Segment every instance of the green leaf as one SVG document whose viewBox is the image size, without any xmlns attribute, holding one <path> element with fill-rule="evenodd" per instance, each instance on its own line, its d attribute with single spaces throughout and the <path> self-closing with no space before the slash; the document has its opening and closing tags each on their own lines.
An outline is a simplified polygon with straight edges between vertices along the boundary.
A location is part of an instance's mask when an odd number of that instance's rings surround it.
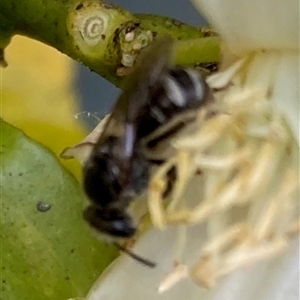
<svg viewBox="0 0 300 300">
<path fill-rule="evenodd" d="M 11 300 L 31 300 L 46 299 L 64 300 L 74 297 L 84 297 L 92 283 L 116 256 L 116 251 L 109 246 L 96 240 L 91 234 L 82 218 L 82 209 L 84 205 L 84 197 L 79 184 L 72 174 L 59 164 L 55 156 L 43 146 L 27 137 L 23 132 L 3 121 L 0 121 L 1 137 L 0 151 L 1 167 L 0 179 L 2 212 L 1 217 L 1 233 L 2 291 L 0 299 Z M 50 209 L 41 213 L 36 207 L 39 202 L 50 205 Z"/>
</svg>

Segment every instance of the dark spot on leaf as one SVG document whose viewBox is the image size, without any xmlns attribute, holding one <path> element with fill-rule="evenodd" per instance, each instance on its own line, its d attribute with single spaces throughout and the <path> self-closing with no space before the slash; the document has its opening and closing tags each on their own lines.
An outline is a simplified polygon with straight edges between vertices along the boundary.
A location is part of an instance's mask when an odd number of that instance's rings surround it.
<svg viewBox="0 0 300 300">
<path fill-rule="evenodd" d="M 22 176 L 23 174 L 21 171 L 18 175 L 18 176 Z"/>
<path fill-rule="evenodd" d="M 45 212 L 51 209 L 51 205 L 49 203 L 45 203 L 45 202 L 40 201 L 36 204 L 38 205 L 36 206 L 38 211 L 43 212 Z"/>
</svg>

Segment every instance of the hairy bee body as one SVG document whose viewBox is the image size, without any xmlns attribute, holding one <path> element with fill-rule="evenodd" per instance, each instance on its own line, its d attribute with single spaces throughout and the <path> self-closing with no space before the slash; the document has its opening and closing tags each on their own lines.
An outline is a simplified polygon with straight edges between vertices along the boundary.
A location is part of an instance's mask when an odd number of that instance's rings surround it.
<svg viewBox="0 0 300 300">
<path fill-rule="evenodd" d="M 129 203 L 138 195 L 145 191 L 148 184 L 152 160 L 161 161 L 165 159 L 164 155 L 153 158 L 150 153 L 155 153 L 156 147 L 164 143 L 195 117 L 195 112 L 212 99 L 209 88 L 199 73 L 192 69 L 170 66 L 169 59 L 172 43 L 169 39 L 161 39 L 154 42 L 139 63 L 134 74 L 130 79 L 125 90 L 121 94 L 103 132 L 93 150 L 91 155 L 84 168 L 84 189 L 90 201 L 89 205 L 84 212 L 84 217 L 92 227 L 113 237 L 128 238 L 134 235 L 136 231 L 135 225 L 127 210 Z"/>
</svg>

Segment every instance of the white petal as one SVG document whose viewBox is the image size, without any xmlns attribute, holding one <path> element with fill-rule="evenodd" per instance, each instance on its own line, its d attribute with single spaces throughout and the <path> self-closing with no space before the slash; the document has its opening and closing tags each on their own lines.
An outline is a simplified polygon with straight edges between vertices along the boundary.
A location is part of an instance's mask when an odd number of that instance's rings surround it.
<svg viewBox="0 0 300 300">
<path fill-rule="evenodd" d="M 226 70 L 215 74 L 208 78 L 208 83 L 215 88 L 221 88 L 227 85 L 226 96 L 227 98 L 234 94 L 236 89 L 243 90 L 260 90 L 280 114 L 284 116 L 292 131 L 295 139 L 300 143 L 300 136 L 299 129 L 300 125 L 299 120 L 300 103 L 299 90 L 300 81 L 299 74 L 299 54 L 295 51 L 256 51 L 258 52 L 246 55 Z M 230 81 L 232 86 L 229 85 Z"/>
<path fill-rule="evenodd" d="M 270 51 L 265 53 L 258 53 L 252 63 L 248 66 L 247 81 L 246 85 L 248 88 L 259 89 L 265 89 L 270 102 L 277 108 L 278 112 L 284 116 L 292 131 L 295 139 L 300 143 L 299 129 L 300 125 L 299 120 L 299 83 L 300 85 L 299 76 L 299 54 L 292 52 L 284 52 Z"/>
<path fill-rule="evenodd" d="M 172 267 L 172 254 L 170 251 L 176 239 L 176 230 L 172 229 L 161 232 L 156 229 L 152 229 L 141 238 L 134 249 L 135 252 L 154 261 L 158 264 L 153 270 L 139 264 L 128 257 L 124 256 L 115 262 L 111 269 L 98 280 L 88 295 L 87 300 L 96 300 L 103 299 L 107 300 L 130 299 L 153 299 L 151 300 L 160 299 L 169 300 L 184 299 L 195 300 L 200 298 L 198 297 L 208 292 L 194 284 L 189 280 L 185 280 L 177 284 L 170 290 L 162 294 L 158 294 L 158 287 L 161 280 L 169 271 Z M 193 239 L 201 243 L 202 238 L 201 233 L 194 230 L 190 235 L 189 243 Z M 190 249 L 190 253 L 186 253 L 189 260 L 197 257 L 198 248 L 197 245 Z"/>
<path fill-rule="evenodd" d="M 125 299 L 162 300 L 180 300 L 184 299 L 193 300 L 294 300 L 299 299 L 299 292 L 298 288 L 299 278 L 299 239 L 295 240 L 290 250 L 283 255 L 269 262 L 264 262 L 247 269 L 237 271 L 225 279 L 217 289 L 208 290 L 204 289 L 194 284 L 189 280 L 183 280 L 167 291 L 162 294 L 158 293 L 158 287 L 161 280 L 167 273 L 172 265 L 172 257 L 166 255 L 172 246 L 176 237 L 176 232 L 173 228 L 162 232 L 152 229 L 142 238 L 138 242 L 134 249 L 135 252 L 152 259 L 156 261 L 159 265 L 154 269 L 149 269 L 140 265 L 128 257 L 123 256 L 112 265 L 95 284 L 91 290 L 86 300 L 121 300 Z M 198 247 L 204 239 L 203 228 L 198 227 L 189 232 L 188 243 L 193 243 L 193 247 L 189 247 L 184 256 L 187 261 L 191 261 L 198 255 L 197 251 Z"/>
<path fill-rule="evenodd" d="M 275 82 L 273 89 L 273 94 L 272 99 L 273 103 L 283 115 L 286 119 L 292 130 L 294 134 L 294 137 L 298 140 L 298 144 L 300 144 L 300 136 L 299 129 L 300 125 L 299 120 L 300 120 L 299 113 L 300 109 L 299 104 L 300 99 L 299 94 L 299 87 L 300 83 L 299 72 L 299 54 L 288 54 L 282 56 L 280 61 L 278 63 L 278 68 L 276 73 Z"/>
<path fill-rule="evenodd" d="M 247 52 L 262 49 L 272 49 L 299 50 L 299 0 L 203 0 L 191 0 L 194 4 L 207 19 L 210 24 L 218 31 L 231 51 L 237 55 L 242 55 Z"/>
</svg>

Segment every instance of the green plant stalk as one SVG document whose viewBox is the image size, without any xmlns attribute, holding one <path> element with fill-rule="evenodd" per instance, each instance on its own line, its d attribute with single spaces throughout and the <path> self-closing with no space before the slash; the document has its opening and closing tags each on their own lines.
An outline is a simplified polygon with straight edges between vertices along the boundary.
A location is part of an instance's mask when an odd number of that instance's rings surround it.
<svg viewBox="0 0 300 300">
<path fill-rule="evenodd" d="M 219 37 L 215 36 L 210 37 L 187 40 L 182 40 L 177 42 L 174 47 L 174 60 L 176 64 L 183 65 L 187 65 L 191 64 L 191 65 L 199 63 L 199 56 L 201 59 L 201 63 L 218 62 L 220 55 L 220 49 L 219 47 L 220 41 Z"/>
<path fill-rule="evenodd" d="M 47 44 L 66 54 L 75 60 L 80 62 L 121 88 L 125 78 L 117 76 L 118 69 L 123 66 L 124 61 L 130 65 L 131 61 L 143 49 L 133 50 L 134 46 L 138 43 L 143 47 L 151 42 L 155 36 L 169 35 L 178 40 L 200 39 L 207 42 L 199 43 L 203 48 L 200 53 L 211 53 L 203 60 L 192 46 L 188 51 L 191 62 L 187 58 L 182 61 L 182 53 L 186 51 L 187 47 L 179 48 L 178 60 L 188 64 L 206 62 L 208 56 L 214 61 L 219 61 L 219 47 L 218 38 L 205 38 L 201 30 L 182 23 L 170 18 L 152 15 L 134 15 L 127 11 L 113 5 L 109 5 L 97 0 L 84 1 L 72 0 L 0 0 L 0 10 L 2 14 L 0 22 L 0 47 L 5 48 L 12 36 L 18 34 L 27 36 Z M 135 36 L 130 40 L 128 32 L 133 32 Z"/>
</svg>

